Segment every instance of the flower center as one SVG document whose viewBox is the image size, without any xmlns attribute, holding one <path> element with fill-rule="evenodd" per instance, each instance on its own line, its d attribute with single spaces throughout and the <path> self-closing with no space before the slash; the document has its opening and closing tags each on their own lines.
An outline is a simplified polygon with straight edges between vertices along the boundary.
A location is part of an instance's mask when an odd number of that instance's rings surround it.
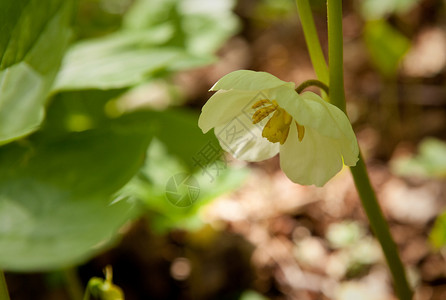
<svg viewBox="0 0 446 300">
<path fill-rule="evenodd" d="M 291 124 L 293 120 L 290 114 L 280 107 L 275 100 L 262 99 L 256 102 L 252 107 L 253 109 L 257 109 L 253 116 L 252 115 L 253 124 L 257 124 L 264 119 L 273 112 L 275 113 L 273 115 L 266 124 L 262 132 L 262 136 L 266 138 L 273 143 L 279 142 L 280 144 L 284 144 L 288 136 Z M 296 121 L 295 123 L 297 127 L 299 141 L 302 141 L 305 133 L 305 127 L 300 125 Z"/>
</svg>

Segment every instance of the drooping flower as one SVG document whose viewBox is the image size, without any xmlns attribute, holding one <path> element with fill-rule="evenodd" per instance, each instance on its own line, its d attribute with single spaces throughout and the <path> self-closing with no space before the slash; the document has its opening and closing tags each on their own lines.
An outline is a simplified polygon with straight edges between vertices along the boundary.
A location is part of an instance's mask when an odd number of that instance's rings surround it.
<svg viewBox="0 0 446 300">
<path fill-rule="evenodd" d="M 292 181 L 300 184 L 322 186 L 342 169 L 343 165 L 354 166 L 358 160 L 359 150 L 356 138 L 347 116 L 335 106 L 325 101 L 315 93 L 309 92 L 298 94 L 295 90 L 295 84 L 291 82 L 285 82 L 268 73 L 240 70 L 228 74 L 221 78 L 210 90 L 217 91 L 207 102 L 203 107 L 198 124 L 204 133 L 213 128 L 216 135 L 223 149 L 239 159 L 249 161 L 261 161 L 272 157 L 280 152 L 280 167 Z"/>
</svg>

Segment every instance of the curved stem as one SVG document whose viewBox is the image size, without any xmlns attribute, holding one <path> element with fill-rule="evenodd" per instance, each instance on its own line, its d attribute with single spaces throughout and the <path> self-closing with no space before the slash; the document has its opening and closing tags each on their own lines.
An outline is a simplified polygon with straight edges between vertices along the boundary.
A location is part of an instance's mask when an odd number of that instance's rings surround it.
<svg viewBox="0 0 446 300">
<path fill-rule="evenodd" d="M 9 295 L 5 278 L 4 274 L 2 270 L 0 270 L 0 299 L 4 300 L 8 300 L 10 299 Z"/>
<path fill-rule="evenodd" d="M 310 80 L 305 81 L 302 83 L 295 89 L 297 93 L 300 93 L 305 89 L 311 86 L 315 86 L 318 87 L 328 95 L 329 93 L 329 89 L 327 85 L 325 85 L 322 81 L 312 79 Z"/>
<path fill-rule="evenodd" d="M 329 76 L 327 64 L 320 44 L 313 18 L 311 8 L 308 0 L 296 0 L 297 7 L 303 30 L 311 61 L 315 70 L 317 76 L 319 80 L 326 84 L 330 83 L 329 82 Z"/>
<path fill-rule="evenodd" d="M 381 210 L 374 191 L 371 185 L 361 153 L 359 159 L 355 167 L 351 167 L 351 171 L 361 202 L 369 220 L 372 229 L 377 238 L 380 243 L 393 278 L 396 292 L 400 300 L 408 300 L 412 299 L 412 292 L 407 281 L 406 274 L 395 244 L 390 233 L 389 228 Z M 327 4 L 328 14 L 329 56 L 329 61 L 330 65 L 329 69 L 330 87 L 330 101 L 345 112 L 345 100 L 343 76 L 343 49 L 342 45 L 343 41 L 342 28 L 342 0 L 328 0 Z"/>
</svg>

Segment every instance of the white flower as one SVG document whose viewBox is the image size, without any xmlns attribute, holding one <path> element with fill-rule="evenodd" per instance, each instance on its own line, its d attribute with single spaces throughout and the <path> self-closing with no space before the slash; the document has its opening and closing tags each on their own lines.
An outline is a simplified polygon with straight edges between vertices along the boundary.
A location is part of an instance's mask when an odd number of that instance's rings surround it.
<svg viewBox="0 0 446 300">
<path fill-rule="evenodd" d="M 216 135 L 223 149 L 239 159 L 249 161 L 261 161 L 272 157 L 280 152 L 280 166 L 285 173 L 293 182 L 305 185 L 311 185 L 322 186 L 342 169 L 343 165 L 354 166 L 358 160 L 359 150 L 356 138 L 347 116 L 335 106 L 325 101 L 316 94 L 309 92 L 297 94 L 294 83 L 283 81 L 268 73 L 243 70 L 239 70 L 222 77 L 210 90 L 216 92 L 203 107 L 198 124 L 204 133 L 213 128 Z"/>
</svg>

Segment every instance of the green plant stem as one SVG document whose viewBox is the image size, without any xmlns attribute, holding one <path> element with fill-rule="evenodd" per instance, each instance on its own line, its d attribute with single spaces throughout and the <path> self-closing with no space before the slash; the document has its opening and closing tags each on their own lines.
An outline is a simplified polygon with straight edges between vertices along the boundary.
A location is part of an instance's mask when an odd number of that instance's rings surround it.
<svg viewBox="0 0 446 300">
<path fill-rule="evenodd" d="M 315 70 L 317 76 L 319 80 L 328 85 L 329 81 L 329 74 L 327 64 L 320 44 L 316 29 L 314 22 L 310 5 L 308 0 L 296 0 L 297 7 L 303 30 L 311 61 Z"/>
<path fill-rule="evenodd" d="M 3 300 L 8 300 L 10 299 L 9 295 L 5 278 L 4 274 L 2 270 L 0 270 L 0 299 Z"/>
<path fill-rule="evenodd" d="M 398 251 L 390 233 L 387 223 L 383 215 L 375 194 L 370 182 L 362 156 L 361 154 L 356 166 L 350 168 L 357 189 L 364 209 L 369 220 L 372 229 L 380 243 L 393 278 L 396 293 L 400 300 L 408 300 L 412 299 L 412 292 L 409 286 L 404 268 L 398 253 Z"/>
<path fill-rule="evenodd" d="M 295 90 L 296 90 L 296 92 L 300 94 L 303 90 L 311 86 L 315 86 L 318 87 L 328 95 L 329 93 L 329 89 L 327 85 L 325 85 L 322 81 L 312 79 L 310 80 L 305 81 L 298 86 Z"/>
<path fill-rule="evenodd" d="M 82 300 L 83 298 L 83 290 L 82 285 L 79 279 L 77 272 L 75 268 L 69 268 L 63 270 L 64 275 L 66 283 L 66 287 L 69 294 L 72 300 Z"/>
<path fill-rule="evenodd" d="M 401 300 L 408 300 L 412 299 L 412 292 L 408 283 L 403 265 L 399 256 L 397 248 L 390 233 L 388 225 L 383 215 L 375 194 L 370 182 L 364 161 L 361 154 L 355 167 L 351 167 L 351 172 L 363 206 L 373 231 L 381 245 L 393 278 L 396 293 Z M 330 97 L 331 102 L 345 112 L 345 98 L 343 76 L 343 55 L 342 14 L 342 0 L 328 0 L 327 4 L 328 16 L 329 61 Z"/>
<path fill-rule="evenodd" d="M 331 0 L 327 2 L 328 28 L 329 58 L 329 62 L 330 102 L 345 112 L 345 97 L 344 90 L 343 67 L 343 43 L 342 20 L 342 0 Z"/>
</svg>

